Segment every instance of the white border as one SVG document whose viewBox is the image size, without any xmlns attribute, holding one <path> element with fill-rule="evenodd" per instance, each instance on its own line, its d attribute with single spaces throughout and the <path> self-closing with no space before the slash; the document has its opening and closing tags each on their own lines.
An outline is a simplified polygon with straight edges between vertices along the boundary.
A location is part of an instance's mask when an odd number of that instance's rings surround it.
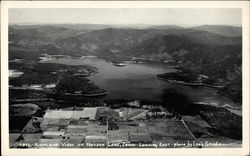
<svg viewBox="0 0 250 156">
<path fill-rule="evenodd" d="M 2 1 L 1 6 L 1 128 L 2 126 L 1 133 L 2 138 L 1 141 L 2 154 L 5 155 L 45 155 L 111 155 L 154 155 L 156 156 L 161 155 L 214 155 L 220 156 L 223 155 L 249 155 L 249 57 L 250 59 L 249 50 L 249 1 L 176 1 L 105 1 L 46 1 Z M 8 47 L 8 8 L 242 8 L 243 47 L 243 125 L 243 144 L 242 148 L 226 148 L 194 149 L 118 149 L 24 149 L 9 149 L 8 120 Z"/>
</svg>

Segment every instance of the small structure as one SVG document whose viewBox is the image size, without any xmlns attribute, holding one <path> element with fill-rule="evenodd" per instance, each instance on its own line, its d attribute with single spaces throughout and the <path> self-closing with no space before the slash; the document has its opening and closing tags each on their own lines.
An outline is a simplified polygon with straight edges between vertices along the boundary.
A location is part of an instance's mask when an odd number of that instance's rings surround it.
<svg viewBox="0 0 250 156">
<path fill-rule="evenodd" d="M 136 100 L 135 101 L 129 102 L 128 105 L 131 106 L 140 107 L 140 102 Z"/>
</svg>

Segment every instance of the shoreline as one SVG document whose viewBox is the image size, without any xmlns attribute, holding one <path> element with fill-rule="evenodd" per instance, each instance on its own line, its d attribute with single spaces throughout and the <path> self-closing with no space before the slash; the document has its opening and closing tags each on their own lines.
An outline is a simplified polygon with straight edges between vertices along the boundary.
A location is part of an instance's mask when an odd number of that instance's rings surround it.
<svg viewBox="0 0 250 156">
<path fill-rule="evenodd" d="M 189 83 L 182 81 L 175 80 L 171 80 L 163 78 L 161 78 L 157 76 L 156 77 L 160 80 L 166 81 L 172 83 L 185 85 L 192 86 L 203 86 L 208 87 L 215 88 L 219 89 L 217 88 L 222 88 L 225 86 L 216 86 L 200 83 Z"/>
<path fill-rule="evenodd" d="M 203 84 L 187 83 L 183 81 L 171 80 L 163 78 L 156 77 L 160 80 L 166 81 L 170 83 L 172 83 L 184 85 L 195 87 L 203 87 L 201 86 L 210 87 L 215 89 L 219 89 L 225 87 L 223 86 L 215 86 L 204 84 Z M 238 108 L 234 108 L 236 107 L 230 105 L 228 106 L 222 105 L 224 106 L 212 105 L 207 103 L 207 104 L 204 102 L 202 102 L 202 105 L 209 105 L 211 106 L 223 108 L 238 116 L 241 116 L 242 118 L 242 109 Z M 228 99 L 226 100 L 234 101 L 228 98 L 218 94 L 219 93 L 215 93 L 215 95 L 220 96 L 223 98 Z M 200 102 L 199 102 L 195 104 L 200 104 Z"/>
<path fill-rule="evenodd" d="M 80 94 L 68 93 L 64 93 L 64 95 L 77 96 L 81 96 L 90 97 L 103 96 L 107 95 L 109 93 L 106 91 L 102 93 L 86 94 Z"/>
<path fill-rule="evenodd" d="M 18 99 L 14 100 L 10 99 L 10 102 L 16 103 L 23 102 L 37 102 L 52 101 L 57 101 L 51 98 L 37 98 L 35 99 Z"/>
<path fill-rule="evenodd" d="M 218 104 L 214 105 L 206 102 L 198 101 L 200 102 L 194 102 L 194 104 L 199 105 L 203 105 L 207 106 L 205 105 L 221 108 L 223 108 L 238 116 L 242 117 L 242 109 L 234 107 L 228 104 L 228 106 L 225 104 L 221 106 L 217 105 Z"/>
</svg>

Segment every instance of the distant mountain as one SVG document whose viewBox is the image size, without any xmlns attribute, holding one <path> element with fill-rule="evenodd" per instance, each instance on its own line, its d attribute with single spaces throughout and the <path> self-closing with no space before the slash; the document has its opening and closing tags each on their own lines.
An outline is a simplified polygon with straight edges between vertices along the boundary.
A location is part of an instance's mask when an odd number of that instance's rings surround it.
<svg viewBox="0 0 250 156">
<path fill-rule="evenodd" d="M 70 29 L 62 27 L 53 26 L 49 25 L 34 25 L 22 26 L 16 25 L 12 25 L 10 26 L 9 27 L 9 42 L 13 43 L 12 44 L 30 47 L 31 46 L 35 47 L 38 46 L 45 44 L 49 44 L 57 42 L 59 40 L 73 36 L 81 32 L 82 33 L 85 31 L 74 30 L 76 29 Z"/>
<path fill-rule="evenodd" d="M 121 50 L 134 43 L 138 42 L 140 37 L 147 32 L 145 30 L 127 29 L 120 29 L 108 28 L 110 29 L 99 30 L 95 30 L 84 34 L 76 35 L 72 37 L 66 39 L 60 42 L 59 44 L 64 50 L 79 51 L 95 52 L 97 50 L 110 48 L 117 49 Z"/>
<path fill-rule="evenodd" d="M 25 47 L 34 47 L 42 49 L 43 53 L 50 49 L 50 53 L 61 51 L 64 53 L 75 55 L 93 54 L 101 56 L 103 55 L 107 56 L 136 56 L 155 57 L 159 58 L 165 56 L 161 59 L 173 58 L 172 57 L 183 55 L 184 56 L 199 50 L 200 52 L 212 50 L 211 53 L 221 51 L 228 48 L 224 47 L 240 47 L 242 41 L 241 37 L 229 37 L 225 36 L 199 29 L 203 28 L 208 26 L 192 28 L 185 28 L 173 26 L 165 26 L 160 29 L 150 28 L 146 29 L 116 28 L 105 28 L 107 25 L 70 25 L 64 24 L 62 25 L 35 25 L 26 27 L 14 25 L 9 27 L 9 38 L 10 44 Z M 84 30 L 87 29 L 94 29 L 96 28 L 101 28 L 97 30 Z M 183 54 L 177 52 L 181 50 Z"/>
<path fill-rule="evenodd" d="M 10 26 L 9 33 L 9 40 L 11 43 L 12 47 L 17 45 L 23 47 L 35 47 L 39 53 L 58 54 L 64 54 L 77 56 L 88 55 L 97 55 L 100 57 L 114 61 L 118 59 L 132 57 L 143 57 L 153 59 L 167 60 L 171 59 L 183 61 L 187 65 L 191 66 L 197 69 L 202 69 L 206 66 L 214 70 L 207 74 L 217 71 L 214 65 L 219 66 L 224 70 L 230 68 L 235 64 L 239 68 L 241 61 L 241 47 L 242 37 L 230 37 L 209 32 L 210 31 L 200 30 L 202 28 L 210 28 L 210 26 L 204 26 L 193 28 L 185 28 L 168 26 L 163 29 L 147 28 L 149 29 L 112 28 L 93 30 L 82 30 L 92 25 L 44 25 L 42 26 L 28 26 L 27 28 L 20 26 Z M 107 27 L 104 25 L 100 25 L 95 28 Z M 221 28 L 230 28 L 223 26 L 215 26 Z"/>
<path fill-rule="evenodd" d="M 120 61 L 122 57 L 126 59 L 129 57 L 141 57 L 150 59 L 167 60 L 174 60 L 182 62 L 182 65 L 191 69 L 200 74 L 204 74 L 212 77 L 215 79 L 221 78 L 221 81 L 226 81 L 228 74 L 233 73 L 235 68 L 240 68 L 241 66 L 242 49 L 241 44 L 241 37 L 227 37 L 201 30 L 187 29 L 169 29 L 165 30 L 151 29 L 118 29 L 110 28 L 108 29 L 91 31 L 87 33 L 74 36 L 61 41 L 58 45 L 60 47 L 68 54 L 72 53 L 76 53 L 80 55 L 96 55 L 111 61 Z"/>
<path fill-rule="evenodd" d="M 55 24 L 51 26 L 54 26 L 61 27 L 69 29 L 81 30 L 86 31 L 97 30 L 110 28 L 113 27 L 109 25 L 97 24 Z"/>
<path fill-rule="evenodd" d="M 45 27 L 49 26 L 52 27 L 57 27 L 70 29 L 81 30 L 93 30 L 106 29 L 111 27 L 110 25 L 98 24 L 45 24 L 23 25 L 16 24 L 12 24 L 8 27 L 18 29 L 31 29 Z"/>
<path fill-rule="evenodd" d="M 201 25 L 203 26 L 193 27 L 193 29 L 197 30 L 201 30 L 206 31 L 220 35 L 226 36 L 229 37 L 238 37 L 242 36 L 242 28 L 240 27 L 229 26 L 215 25 Z"/>
<path fill-rule="evenodd" d="M 190 29 L 168 29 L 164 30 L 154 29 L 125 29 L 107 28 L 109 29 L 96 30 L 81 34 L 73 36 L 74 37 L 67 38 L 58 43 L 60 47 L 62 47 L 65 51 L 86 52 L 96 52 L 105 50 L 116 51 L 116 53 L 121 53 L 127 49 L 131 49 L 130 50 L 132 54 L 135 50 L 132 48 L 137 47 L 145 47 L 140 49 L 142 53 L 146 53 L 144 49 L 146 47 L 150 47 L 147 49 L 151 49 L 153 48 L 152 44 L 157 44 L 160 46 L 157 48 L 161 48 L 167 42 L 158 43 L 162 36 L 175 36 L 174 39 L 178 38 L 180 40 L 176 40 L 173 42 L 170 38 L 169 40 L 172 44 L 167 47 L 172 47 L 177 44 L 184 38 L 186 42 L 206 45 L 241 45 L 241 37 L 228 37 L 219 35 L 205 31 Z M 151 53 L 155 53 L 155 51 L 151 51 Z"/>
<path fill-rule="evenodd" d="M 181 29 L 185 28 L 177 25 L 160 25 L 158 26 L 151 26 L 148 28 L 157 29 Z"/>
<path fill-rule="evenodd" d="M 36 59 L 41 53 L 54 54 L 65 54 L 75 56 L 92 55 L 96 55 L 107 60 L 115 62 L 126 60 L 132 57 L 142 57 L 147 59 L 172 60 L 179 62 L 179 65 L 189 69 L 198 74 L 203 74 L 209 76 L 213 82 L 210 84 L 225 84 L 227 87 L 220 91 L 220 94 L 228 97 L 234 99 L 239 102 L 241 86 L 241 76 L 240 71 L 242 63 L 242 38 L 240 34 L 241 28 L 224 26 L 204 26 L 189 28 L 185 28 L 168 26 L 144 29 L 120 28 L 108 28 L 104 25 L 90 27 L 85 25 L 45 25 L 41 26 L 30 26 L 26 27 L 20 26 L 10 26 L 9 33 L 9 44 L 10 48 L 9 55 L 11 59 L 17 58 Z M 232 88 L 230 84 L 238 84 Z"/>
</svg>

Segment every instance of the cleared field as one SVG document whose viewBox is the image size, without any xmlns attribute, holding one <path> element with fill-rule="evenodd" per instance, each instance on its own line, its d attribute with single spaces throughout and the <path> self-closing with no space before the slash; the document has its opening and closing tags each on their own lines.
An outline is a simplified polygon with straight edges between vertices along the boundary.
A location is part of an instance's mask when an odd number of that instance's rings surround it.
<svg viewBox="0 0 250 156">
<path fill-rule="evenodd" d="M 107 129 L 107 126 L 105 125 L 100 125 L 91 123 L 87 126 L 86 127 L 88 136 L 89 135 L 95 135 L 102 134 L 106 133 Z"/>
<path fill-rule="evenodd" d="M 149 135 L 149 129 L 148 131 L 147 123 L 145 122 L 140 121 L 138 124 L 138 127 L 137 128 L 139 133 L 148 133 Z"/>
<path fill-rule="evenodd" d="M 91 120 L 95 120 L 97 111 L 97 108 L 89 108 L 87 107 L 82 110 L 80 112 L 79 110 L 75 111 L 65 110 L 47 110 L 45 116 L 44 114 L 44 118 L 59 119 L 71 119 L 71 118 L 73 119 L 88 118 Z"/>
<path fill-rule="evenodd" d="M 48 131 L 55 132 L 59 131 L 59 126 L 53 125 L 48 125 L 47 129 L 45 130 Z"/>
<path fill-rule="evenodd" d="M 134 126 L 129 126 L 127 122 L 122 122 L 120 123 L 119 124 L 119 129 L 117 130 L 110 130 L 106 133 L 108 133 L 108 142 L 128 142 L 129 140 L 129 133 L 134 133 L 138 132 L 138 127 Z"/>
<path fill-rule="evenodd" d="M 184 120 L 174 119 L 159 119 L 147 120 L 139 119 L 141 120 L 131 119 L 131 118 L 140 116 L 146 111 L 142 109 L 123 108 L 114 110 L 109 108 L 95 107 L 86 108 L 69 111 L 71 110 L 48 110 L 44 117 L 46 118 L 35 118 L 29 122 L 23 130 L 27 131 L 23 135 L 24 141 L 19 135 L 19 133 L 10 134 L 10 146 L 26 148 L 27 146 L 31 148 L 37 148 L 37 147 L 29 143 L 39 143 L 42 145 L 38 148 L 86 148 L 96 147 L 97 143 L 101 145 L 97 147 L 105 147 L 107 143 L 120 143 L 125 142 L 137 145 L 141 147 L 139 143 L 144 144 L 152 144 L 155 148 L 157 145 L 161 148 L 178 148 L 187 147 L 188 142 L 199 141 L 195 138 L 212 138 L 217 136 L 211 135 L 207 128 L 210 126 L 207 122 L 201 119 L 197 116 L 183 116 Z M 117 115 L 121 116 L 120 114 L 121 110 L 126 114 L 122 114 L 130 119 L 122 119 L 121 117 L 117 117 Z M 40 130 L 37 126 L 40 121 Z M 82 118 L 85 114 L 88 118 Z M 44 133 L 33 133 L 41 131 Z M 89 117 L 93 117 L 92 121 Z M 60 117 L 57 117 L 58 113 Z M 231 140 L 227 142 L 233 142 Z M 24 146 L 20 145 L 24 144 Z"/>
<path fill-rule="evenodd" d="M 117 130 L 113 131 L 108 131 L 107 140 L 109 142 L 128 142 L 129 138 L 128 133 L 127 131 Z"/>
<path fill-rule="evenodd" d="M 67 130 L 67 134 L 72 135 L 86 136 L 87 130 L 85 125 L 68 125 Z"/>
<path fill-rule="evenodd" d="M 140 138 L 143 137 L 147 138 L 151 136 L 150 135 L 146 125 L 144 122 L 140 122 L 140 123 L 133 121 L 129 122 L 118 122 L 119 128 L 120 129 L 114 130 L 109 130 L 107 133 L 108 137 L 107 141 L 110 142 L 129 142 L 130 140 L 130 135 L 132 138 L 136 138 L 138 134 Z M 139 134 L 143 134 L 142 136 L 140 135 Z M 137 139 L 132 139 L 135 140 Z M 148 137 L 145 137 L 146 136 Z"/>
<path fill-rule="evenodd" d="M 32 119 L 26 124 L 27 125 L 23 128 L 22 132 L 29 133 L 33 133 L 40 132 L 40 130 L 41 130 L 39 125 L 40 123 L 43 119 L 41 118 L 37 118 L 39 117 Z"/>
<path fill-rule="evenodd" d="M 9 146 L 11 147 L 15 144 L 16 140 L 20 135 L 20 133 L 10 133 L 9 136 Z"/>
<path fill-rule="evenodd" d="M 147 133 L 129 133 L 129 139 L 130 143 L 152 143 L 152 140 L 149 134 Z"/>
<path fill-rule="evenodd" d="M 31 148 L 33 147 L 34 149 L 34 145 L 39 142 L 40 138 L 42 135 L 42 133 L 36 133 L 22 134 L 23 138 L 23 139 L 19 141 L 15 140 L 21 135 L 19 134 L 15 134 L 17 133 L 12 134 L 11 132 L 10 137 L 10 145 L 11 143 L 10 147 L 23 147 L 23 148 L 27 147 Z"/>
<path fill-rule="evenodd" d="M 118 118 L 119 116 L 119 112 L 116 111 L 112 109 L 105 107 L 98 107 L 96 114 L 96 119 L 98 119 L 100 117 L 105 117 L 114 118 Z"/>
<path fill-rule="evenodd" d="M 68 111 L 54 110 L 48 110 L 44 116 L 44 118 L 48 118 L 61 119 L 67 119 L 71 118 L 71 117 L 73 113 L 73 111 Z"/>
<path fill-rule="evenodd" d="M 145 117 L 147 112 L 148 112 L 148 110 L 142 109 L 126 108 L 122 108 L 118 110 L 118 111 L 122 113 L 123 117 L 126 119 L 136 119 L 143 118 Z"/>
<path fill-rule="evenodd" d="M 174 139 L 191 140 L 194 138 L 192 136 L 184 125 L 182 121 L 178 120 L 155 120 L 147 123 L 147 126 L 153 140 L 162 140 L 163 137 L 170 137 Z"/>
<path fill-rule="evenodd" d="M 188 123 L 187 125 L 192 133 L 193 133 L 196 138 L 205 137 L 207 137 L 205 138 L 213 136 L 209 131 L 208 129 L 207 129 L 199 126 L 199 125 L 192 123 Z"/>
<path fill-rule="evenodd" d="M 206 128 L 211 128 L 211 127 L 207 122 L 200 118 L 202 117 L 199 116 L 182 116 L 183 120 L 187 122 L 188 123 L 193 123 L 201 127 Z"/>
</svg>

